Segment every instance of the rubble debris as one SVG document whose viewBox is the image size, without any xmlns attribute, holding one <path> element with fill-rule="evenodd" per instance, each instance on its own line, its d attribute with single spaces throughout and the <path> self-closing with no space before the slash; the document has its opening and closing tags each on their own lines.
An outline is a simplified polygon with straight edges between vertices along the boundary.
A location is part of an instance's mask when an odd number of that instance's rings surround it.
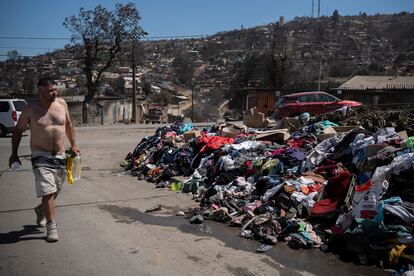
<svg viewBox="0 0 414 276">
<path fill-rule="evenodd" d="M 402 131 L 407 131 L 408 136 L 414 136 L 414 110 L 404 110 L 400 111 L 396 110 L 381 110 L 372 106 L 363 106 L 359 107 L 356 107 L 350 110 L 344 116 L 344 112 L 339 111 L 320 115 L 311 119 L 315 122 L 322 120 L 327 120 L 335 122 L 341 122 L 341 126 L 357 125 L 371 132 L 375 132 L 379 129 L 387 126 L 394 127 L 397 132 Z"/>
</svg>

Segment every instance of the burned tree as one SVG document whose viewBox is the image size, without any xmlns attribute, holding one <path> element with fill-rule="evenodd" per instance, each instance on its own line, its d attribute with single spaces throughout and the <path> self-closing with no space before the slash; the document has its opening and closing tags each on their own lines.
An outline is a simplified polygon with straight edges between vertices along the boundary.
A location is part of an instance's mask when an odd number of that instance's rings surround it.
<svg viewBox="0 0 414 276">
<path fill-rule="evenodd" d="M 88 113 L 91 102 L 98 90 L 102 73 L 111 67 L 119 52 L 123 42 L 130 40 L 137 40 L 142 37 L 145 33 L 138 23 L 141 19 L 139 12 L 133 3 L 129 3 L 125 5 L 121 4 L 116 4 L 114 11 L 110 11 L 99 5 L 92 10 L 87 10 L 81 8 L 78 16 L 72 16 L 65 19 L 63 25 L 72 32 L 72 41 L 74 44 L 82 47 L 82 51 L 78 58 L 82 59 L 84 65 L 83 70 L 85 75 L 87 92 L 83 104 L 83 109 L 82 113 L 83 119 L 83 123 L 88 123 Z"/>
<path fill-rule="evenodd" d="M 293 45 L 293 38 L 290 37 L 288 30 L 281 26 L 276 26 L 271 40 L 263 56 L 266 78 L 271 88 L 277 90 L 282 91 L 289 82 L 291 78 L 291 76 L 293 69 L 292 59 Z"/>
</svg>

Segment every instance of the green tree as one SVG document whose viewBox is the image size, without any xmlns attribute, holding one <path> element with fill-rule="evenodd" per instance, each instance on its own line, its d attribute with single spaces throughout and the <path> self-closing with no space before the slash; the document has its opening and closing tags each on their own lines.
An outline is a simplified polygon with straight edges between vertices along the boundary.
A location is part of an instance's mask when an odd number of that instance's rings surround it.
<svg viewBox="0 0 414 276">
<path fill-rule="evenodd" d="M 81 8 L 78 16 L 73 16 L 66 18 L 63 25 L 72 32 L 72 43 L 78 46 L 82 46 L 82 52 L 80 57 L 84 65 L 83 70 L 85 75 L 87 92 L 83 105 L 83 123 L 88 123 L 89 106 L 97 91 L 99 86 L 102 74 L 112 66 L 124 42 L 130 40 L 136 41 L 146 34 L 140 26 L 139 23 L 141 16 L 133 3 L 129 3 L 125 5 L 117 3 L 113 12 L 99 5 L 92 10 L 87 10 Z"/>
</svg>

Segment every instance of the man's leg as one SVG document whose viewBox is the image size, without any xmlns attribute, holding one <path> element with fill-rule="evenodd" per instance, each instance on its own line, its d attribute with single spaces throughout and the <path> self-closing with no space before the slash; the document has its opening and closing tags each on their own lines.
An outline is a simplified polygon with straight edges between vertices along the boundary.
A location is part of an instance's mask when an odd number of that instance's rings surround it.
<svg viewBox="0 0 414 276">
<path fill-rule="evenodd" d="M 46 226 L 47 228 L 47 241 L 53 242 L 58 240 L 59 239 L 57 231 L 57 225 L 55 220 L 56 216 L 55 211 L 55 199 L 57 195 L 57 193 L 53 193 L 53 194 L 46 195 L 42 197 L 42 204 L 44 212 L 47 222 Z"/>
<path fill-rule="evenodd" d="M 43 211 L 42 203 L 41 203 L 34 208 L 36 215 L 36 220 L 38 227 L 45 227 L 46 225 L 46 218 Z"/>
<path fill-rule="evenodd" d="M 46 217 L 47 223 L 52 222 L 50 221 L 55 221 L 56 214 L 55 213 L 55 203 L 56 193 L 51 194 L 47 195 L 46 195 L 42 197 L 42 205 L 45 217 Z"/>
<path fill-rule="evenodd" d="M 52 209 L 54 209 L 54 203 L 50 201 L 53 200 L 53 194 L 56 194 L 57 187 L 55 187 L 54 183 L 55 179 L 53 170 L 48 168 L 39 167 L 32 169 L 35 177 L 36 193 L 38 197 L 42 197 L 41 204 L 35 207 L 34 209 L 36 213 L 37 219 L 37 225 L 43 228 L 50 219 L 50 204 L 52 204 Z M 54 210 L 52 215 L 54 220 Z M 46 217 L 47 214 L 48 220 Z"/>
</svg>

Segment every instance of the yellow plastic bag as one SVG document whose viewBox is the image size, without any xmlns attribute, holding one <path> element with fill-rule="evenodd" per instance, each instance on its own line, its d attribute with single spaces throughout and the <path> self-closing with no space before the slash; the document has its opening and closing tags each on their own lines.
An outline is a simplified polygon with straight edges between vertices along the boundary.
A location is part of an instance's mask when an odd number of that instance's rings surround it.
<svg viewBox="0 0 414 276">
<path fill-rule="evenodd" d="M 72 174 L 73 166 L 73 159 L 75 158 L 67 156 L 67 160 L 66 165 L 67 175 L 67 179 L 69 184 L 73 184 L 74 183 L 73 172 Z"/>
</svg>

